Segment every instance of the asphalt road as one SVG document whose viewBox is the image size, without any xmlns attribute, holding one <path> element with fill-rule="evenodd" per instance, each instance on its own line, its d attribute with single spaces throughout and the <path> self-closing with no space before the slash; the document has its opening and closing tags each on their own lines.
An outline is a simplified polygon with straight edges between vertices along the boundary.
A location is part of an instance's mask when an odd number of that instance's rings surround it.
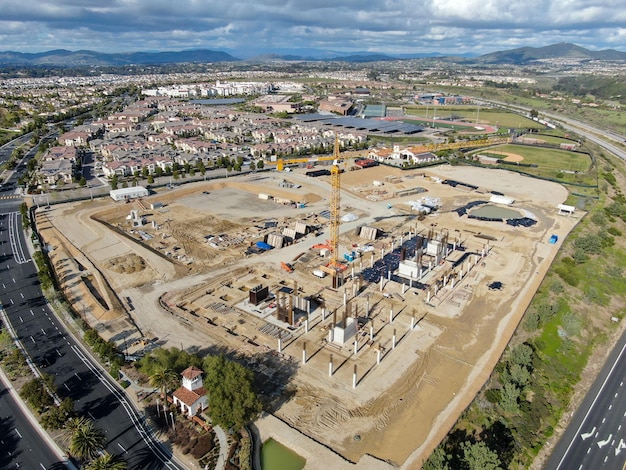
<svg viewBox="0 0 626 470">
<path fill-rule="evenodd" d="M 2 431 L 0 437 L 0 469 L 40 469 L 47 470 L 67 468 L 63 462 L 48 446 L 31 423 L 15 399 L 10 393 L 5 383 L 0 379 L 0 427 Z"/>
<path fill-rule="evenodd" d="M 98 427 L 103 430 L 107 438 L 106 448 L 109 453 L 122 456 L 128 463 L 130 469 L 177 469 L 185 467 L 171 460 L 171 451 L 153 440 L 143 424 L 143 419 L 129 402 L 120 390 L 83 350 L 66 331 L 50 309 L 41 291 L 35 267 L 26 248 L 23 232 L 21 228 L 21 217 L 18 212 L 19 202 L 0 200 L 0 225 L 0 299 L 11 325 L 35 365 L 45 372 L 53 375 L 61 399 L 71 396 L 78 412 L 93 419 Z M 7 204 L 12 202 L 14 206 L 11 212 Z"/>
<path fill-rule="evenodd" d="M 623 333 L 617 345 L 613 350 L 599 375 L 572 419 L 567 429 L 556 446 L 545 468 L 549 470 L 622 469 L 626 463 L 626 332 Z"/>
</svg>

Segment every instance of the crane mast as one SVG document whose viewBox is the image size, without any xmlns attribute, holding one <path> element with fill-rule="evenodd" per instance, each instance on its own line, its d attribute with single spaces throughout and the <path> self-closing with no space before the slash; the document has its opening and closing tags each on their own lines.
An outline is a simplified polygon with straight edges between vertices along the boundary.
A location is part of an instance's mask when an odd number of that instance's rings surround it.
<svg viewBox="0 0 626 470">
<path fill-rule="evenodd" d="M 338 259 L 339 242 L 340 208 L 340 175 L 339 160 L 340 160 L 338 136 L 335 136 L 333 159 L 333 165 L 331 171 L 331 190 L 330 213 L 330 238 L 331 258 L 329 267 L 337 269 L 342 266 Z"/>
</svg>

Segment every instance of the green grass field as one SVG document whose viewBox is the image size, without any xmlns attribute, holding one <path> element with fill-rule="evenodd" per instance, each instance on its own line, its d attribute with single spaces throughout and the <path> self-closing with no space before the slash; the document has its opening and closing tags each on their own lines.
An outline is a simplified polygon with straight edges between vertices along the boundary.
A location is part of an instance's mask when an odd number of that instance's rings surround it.
<svg viewBox="0 0 626 470">
<path fill-rule="evenodd" d="M 405 114 L 432 120 L 433 111 L 438 118 L 447 118 L 453 115 L 458 116 L 470 122 L 474 123 L 478 120 L 478 125 L 483 124 L 487 124 L 501 127 L 514 128 L 521 128 L 544 129 L 543 125 L 520 115 L 502 110 L 483 107 L 479 109 L 475 106 L 452 106 L 428 107 L 428 116 L 426 116 L 427 106 L 404 107 Z"/>
<path fill-rule="evenodd" d="M 597 181 L 595 169 L 591 168 L 592 161 L 588 155 L 564 150 L 509 144 L 489 148 L 486 150 L 473 152 L 472 154 L 481 154 L 504 159 L 507 153 L 517 154 L 523 157 L 522 164 L 536 164 L 538 167 L 519 167 L 512 165 L 504 166 L 513 170 L 535 175 L 542 178 L 555 179 L 567 183 L 573 183 L 591 185 L 596 185 Z"/>
<path fill-rule="evenodd" d="M 534 139 L 541 140 L 545 141 L 545 143 L 555 145 L 559 145 L 563 143 L 568 144 L 576 143 L 570 140 L 556 136 L 543 134 L 537 135 L 539 134 L 526 134 L 521 137 Z"/>
</svg>

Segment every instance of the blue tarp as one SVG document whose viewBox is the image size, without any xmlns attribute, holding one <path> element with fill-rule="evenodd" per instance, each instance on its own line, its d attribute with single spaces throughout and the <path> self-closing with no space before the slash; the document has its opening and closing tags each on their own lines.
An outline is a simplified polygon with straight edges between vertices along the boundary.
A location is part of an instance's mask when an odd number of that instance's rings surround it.
<svg viewBox="0 0 626 470">
<path fill-rule="evenodd" d="M 264 242 L 258 241 L 260 242 L 256 242 L 256 246 L 260 249 L 265 250 L 271 250 L 273 247 L 270 245 Z"/>
</svg>

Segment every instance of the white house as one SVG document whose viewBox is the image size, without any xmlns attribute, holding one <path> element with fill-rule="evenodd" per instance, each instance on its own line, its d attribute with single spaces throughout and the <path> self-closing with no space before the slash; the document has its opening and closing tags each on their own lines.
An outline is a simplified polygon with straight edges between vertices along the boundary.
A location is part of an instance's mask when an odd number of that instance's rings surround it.
<svg viewBox="0 0 626 470">
<path fill-rule="evenodd" d="M 202 375 L 202 370 L 192 366 L 182 371 L 182 386 L 173 393 L 173 399 L 175 406 L 180 407 L 182 413 L 191 417 L 201 413 L 204 409 L 208 407 L 208 398 L 205 390 L 203 386 Z"/>
<path fill-rule="evenodd" d="M 145 197 L 149 196 L 149 191 L 145 188 L 141 186 L 122 188 L 110 191 L 110 196 L 114 201 L 118 201 L 127 200 Z"/>
</svg>

